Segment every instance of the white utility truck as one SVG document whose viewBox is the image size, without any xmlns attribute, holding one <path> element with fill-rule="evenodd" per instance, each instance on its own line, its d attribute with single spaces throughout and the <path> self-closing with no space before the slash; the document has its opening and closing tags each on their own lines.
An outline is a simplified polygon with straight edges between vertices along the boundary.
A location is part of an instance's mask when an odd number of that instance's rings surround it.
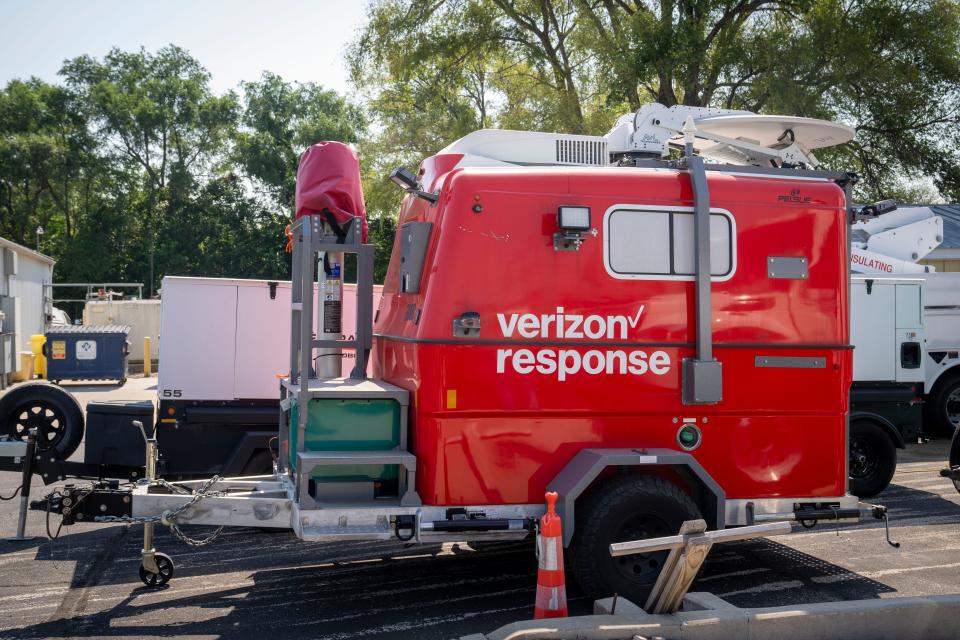
<svg viewBox="0 0 960 640">
<path fill-rule="evenodd" d="M 917 264 L 943 241 L 943 222 L 929 207 L 915 206 L 897 208 L 888 202 L 865 208 L 881 214 L 859 220 L 852 225 L 852 247 L 851 270 L 877 283 L 887 279 L 897 280 L 905 277 L 922 281 L 923 319 L 925 338 L 922 345 L 922 384 L 923 417 L 922 432 L 949 435 L 960 425 L 960 273 L 937 273 L 931 266 Z M 852 299 L 851 332 L 854 341 L 869 342 L 877 324 L 888 326 L 892 317 L 905 312 L 894 305 L 893 298 L 886 296 L 870 301 L 870 312 L 858 313 L 856 306 L 860 299 Z M 855 388 L 862 382 L 877 383 L 878 377 L 867 349 L 858 349 L 855 353 Z M 888 367 L 889 383 L 905 382 L 902 371 L 893 372 Z M 890 353 L 881 357 L 890 360 L 898 359 L 901 346 L 894 344 Z M 858 367 L 861 357 L 869 360 Z"/>
<path fill-rule="evenodd" d="M 896 467 L 896 449 L 905 447 L 905 440 L 916 440 L 922 436 L 921 399 L 924 380 L 923 359 L 924 328 L 923 281 L 918 279 L 854 276 L 851 280 L 851 343 L 854 347 L 854 367 L 851 393 L 849 476 L 851 492 L 862 497 L 876 495 L 889 484 Z"/>
</svg>

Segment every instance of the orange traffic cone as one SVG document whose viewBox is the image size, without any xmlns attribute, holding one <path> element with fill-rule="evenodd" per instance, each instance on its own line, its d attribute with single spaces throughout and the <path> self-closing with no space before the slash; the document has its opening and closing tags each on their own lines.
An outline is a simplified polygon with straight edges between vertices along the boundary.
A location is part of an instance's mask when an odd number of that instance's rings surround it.
<svg viewBox="0 0 960 640">
<path fill-rule="evenodd" d="M 558 496 L 556 492 L 545 493 L 547 511 L 540 521 L 540 529 L 537 538 L 537 553 L 539 562 L 534 619 L 565 617 L 568 615 L 565 587 L 561 519 L 554 509 Z"/>
</svg>

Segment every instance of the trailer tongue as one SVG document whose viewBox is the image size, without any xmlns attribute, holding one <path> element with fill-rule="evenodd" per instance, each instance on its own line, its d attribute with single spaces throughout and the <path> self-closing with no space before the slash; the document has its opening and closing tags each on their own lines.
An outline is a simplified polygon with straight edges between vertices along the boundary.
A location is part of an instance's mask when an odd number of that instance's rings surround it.
<svg viewBox="0 0 960 640">
<path fill-rule="evenodd" d="M 823 121 L 652 105 L 620 119 L 607 137 L 503 131 L 476 131 L 424 161 L 416 175 L 400 169 L 391 177 L 407 191 L 380 306 L 372 310 L 373 247 L 366 243 L 356 158 L 348 148 L 330 142 L 305 154 L 298 182 L 298 220 L 292 225 L 291 371 L 281 384 L 281 421 L 273 476 L 171 483 L 148 476 L 117 502 L 113 488 L 83 489 L 84 518 L 172 525 L 201 524 L 290 528 L 305 541 L 396 539 L 413 541 L 524 538 L 533 530 L 545 490 L 555 490 L 574 575 L 589 594 L 617 593 L 642 602 L 656 582 L 667 551 L 613 558 L 610 544 L 675 535 L 686 521 L 703 520 L 711 531 L 763 522 L 886 519 L 885 508 L 861 504 L 847 490 L 847 424 L 852 355 L 849 337 L 850 191 L 855 175 L 821 171 L 813 150 L 850 140 L 851 129 Z M 347 340 L 336 331 L 340 255 L 357 256 L 356 334 Z M 159 557 L 146 533 L 141 576 L 149 585 L 164 584 L 172 574 L 172 562 Z M 343 349 L 356 350 L 355 366 L 346 378 L 329 366 Z M 684 155 L 676 162 L 664 158 L 678 146 Z M 740 163 L 706 165 L 704 157 Z M 375 377 L 365 376 L 371 358 Z"/>
</svg>

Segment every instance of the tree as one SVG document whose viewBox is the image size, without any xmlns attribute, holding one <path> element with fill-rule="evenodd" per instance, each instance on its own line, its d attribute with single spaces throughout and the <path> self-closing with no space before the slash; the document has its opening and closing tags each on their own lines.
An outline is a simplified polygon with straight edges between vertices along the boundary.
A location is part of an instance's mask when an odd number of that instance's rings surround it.
<svg viewBox="0 0 960 640">
<path fill-rule="evenodd" d="M 57 258 L 58 281 L 141 281 L 153 289 L 164 274 L 281 279 L 290 276 L 283 231 L 293 207 L 295 174 L 301 150 L 322 139 L 359 143 L 366 127 L 362 110 L 336 94 L 312 84 L 289 83 L 268 72 L 257 81 L 243 84 L 243 101 L 232 91 L 216 96 L 209 88 L 209 73 L 188 52 L 171 45 L 156 52 L 114 50 L 102 59 L 84 56 L 64 62 L 61 86 L 34 79 L 13 81 L 0 90 L 0 235 L 32 247 L 37 225 L 45 227 L 42 250 Z M 391 220 L 371 226 L 381 242 L 392 238 Z"/>
<path fill-rule="evenodd" d="M 410 157 L 427 155 L 420 141 L 438 137 L 444 144 L 461 135 L 466 123 L 601 134 L 617 116 L 648 102 L 742 109 L 836 119 L 856 126 L 857 143 L 824 155 L 826 162 L 863 172 L 862 195 L 881 195 L 903 187 L 903 181 L 931 177 L 943 196 L 960 197 L 960 159 L 956 155 L 960 117 L 960 12 L 954 0 L 551 0 L 455 0 L 440 3 L 427 0 L 377 0 L 368 9 L 368 21 L 349 54 L 354 81 L 367 93 L 373 113 L 396 148 L 408 148 Z M 423 133 L 427 119 L 436 122 L 428 136 Z"/>
<path fill-rule="evenodd" d="M 309 146 L 320 141 L 338 141 L 348 143 L 357 143 L 365 131 L 366 123 L 362 110 L 333 92 L 312 83 L 288 83 L 276 75 L 268 72 L 263 74 L 259 81 L 243 83 L 244 108 L 241 120 L 244 128 L 236 137 L 235 160 L 247 174 L 261 185 L 278 208 L 293 210 L 296 171 L 300 155 Z"/>
<path fill-rule="evenodd" d="M 209 73 L 184 50 L 175 46 L 167 46 L 153 55 L 142 49 L 138 52 L 124 52 L 114 48 L 101 62 L 87 55 L 67 61 L 61 71 L 68 89 L 74 93 L 84 109 L 103 148 L 113 161 L 139 173 L 146 196 L 146 247 L 149 263 L 147 279 L 151 295 L 156 280 L 155 267 L 156 232 L 165 215 L 176 202 L 188 197 L 198 175 L 214 171 L 235 128 L 238 106 L 235 93 L 215 97 L 209 90 Z"/>
<path fill-rule="evenodd" d="M 51 229 L 55 238 L 58 230 L 62 229 L 62 239 L 67 242 L 74 235 L 76 226 L 76 203 L 72 197 L 72 190 L 89 177 L 89 172 L 96 161 L 92 154 L 92 141 L 86 131 L 86 123 L 76 109 L 68 92 L 36 79 L 26 81 L 14 80 L 0 93 L 0 206 L 6 211 L 0 222 L 0 232 L 28 245 L 37 225 Z"/>
</svg>

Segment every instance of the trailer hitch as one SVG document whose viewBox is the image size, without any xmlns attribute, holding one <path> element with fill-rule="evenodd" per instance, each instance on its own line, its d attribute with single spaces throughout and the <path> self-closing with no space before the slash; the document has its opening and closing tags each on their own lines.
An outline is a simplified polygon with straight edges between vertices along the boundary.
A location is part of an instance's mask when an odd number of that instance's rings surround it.
<svg viewBox="0 0 960 640">
<path fill-rule="evenodd" d="M 884 522 L 886 542 L 894 548 L 900 548 L 900 543 L 892 540 L 890 535 L 888 510 L 886 506 L 861 503 L 861 507 L 853 508 L 842 508 L 835 503 L 820 503 L 810 506 L 795 505 L 794 511 L 783 513 L 755 514 L 755 507 L 752 502 L 747 504 L 747 526 L 762 522 L 793 521 L 808 529 L 815 527 L 820 520 L 835 521 L 838 525 L 841 520 L 858 520 L 864 517 L 871 517 Z M 839 525 L 836 533 L 839 535 Z"/>
</svg>

